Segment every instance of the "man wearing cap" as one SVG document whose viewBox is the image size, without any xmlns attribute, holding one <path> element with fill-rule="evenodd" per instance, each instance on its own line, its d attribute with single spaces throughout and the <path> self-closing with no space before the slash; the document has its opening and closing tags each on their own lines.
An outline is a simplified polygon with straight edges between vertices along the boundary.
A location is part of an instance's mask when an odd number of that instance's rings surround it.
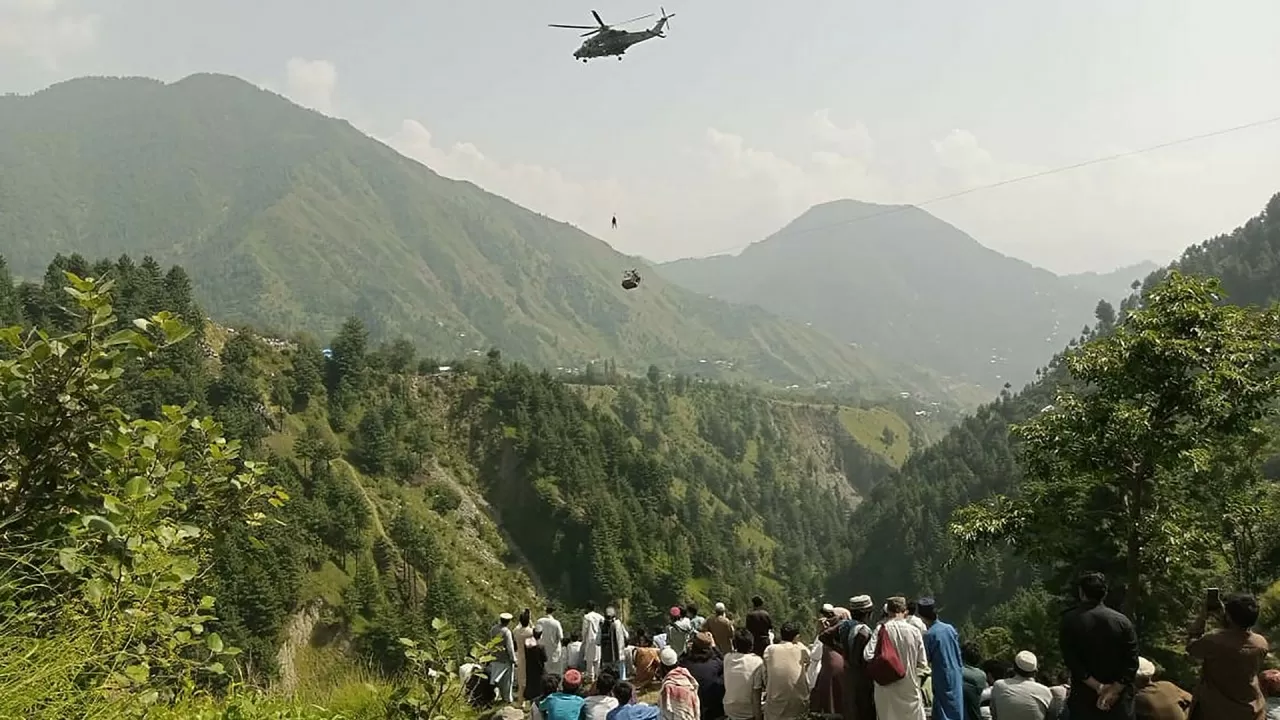
<svg viewBox="0 0 1280 720">
<path fill-rule="evenodd" d="M 491 636 L 500 639 L 494 660 L 490 662 L 487 672 L 491 682 L 496 688 L 499 702 L 508 703 L 514 702 L 513 689 L 515 674 L 515 666 L 516 650 L 510 624 L 514 618 L 510 613 L 504 612 L 499 615 L 499 623 L 493 628 Z"/>
<path fill-rule="evenodd" d="M 958 635 L 954 627 L 938 618 L 936 602 L 932 597 L 920 598 L 917 604 L 917 613 L 927 626 L 924 641 L 926 652 L 931 668 L 931 678 L 933 694 L 932 720 L 963 720 L 963 662 Z"/>
<path fill-rule="evenodd" d="M 715 641 L 715 645 L 722 655 L 726 655 L 733 650 L 732 643 L 734 632 L 734 624 L 728 619 L 726 606 L 721 602 L 716 602 L 714 609 L 714 615 L 705 622 L 704 629 L 712 635 Z"/>
<path fill-rule="evenodd" d="M 581 720 L 586 699 L 579 694 L 582 681 L 582 675 L 578 670 L 570 668 L 563 673 L 560 690 L 545 697 L 537 704 L 544 720 Z"/>
<path fill-rule="evenodd" d="M 607 609 L 598 633 L 598 663 L 601 670 L 608 670 L 617 680 L 627 680 L 624 652 L 628 641 L 628 633 L 622 621 L 616 617 L 616 609 L 611 606 Z"/>
<path fill-rule="evenodd" d="M 671 622 L 667 630 L 667 645 L 676 652 L 677 656 L 682 655 L 686 650 L 689 640 L 694 633 L 691 621 L 685 615 L 684 609 L 678 606 L 673 606 L 669 612 Z"/>
<path fill-rule="evenodd" d="M 662 681 L 659 697 L 659 708 L 662 720 L 700 720 L 701 710 L 697 682 L 687 669 L 678 666 L 679 657 L 672 647 L 667 647 L 660 652 L 659 657 L 661 667 Z"/>
<path fill-rule="evenodd" d="M 891 643 L 899 658 L 904 675 L 888 684 L 874 684 L 874 701 L 878 720 L 925 720 L 926 716 L 922 690 L 920 686 L 920 676 L 928 667 L 922 634 L 907 618 L 907 603 L 905 597 L 895 596 L 885 601 L 886 617 L 866 645 L 863 652 L 863 659 L 869 664 L 878 660 L 882 642 Z"/>
<path fill-rule="evenodd" d="M 1052 694 L 1048 687 L 1036 681 L 1035 676 L 1038 669 L 1038 659 L 1032 652 L 1023 650 L 1014 657 L 1015 677 L 997 680 L 992 689 L 990 703 L 992 720 L 1046 720 L 1052 700 Z"/>
<path fill-rule="evenodd" d="M 869 595 L 857 595 L 848 600 L 848 617 L 824 631 L 822 638 L 824 642 L 831 641 L 844 657 L 843 672 L 841 679 L 841 710 L 844 720 L 876 720 L 873 696 L 873 682 L 866 673 L 863 651 L 871 636 L 871 629 L 868 624 L 875 605 Z"/>
<path fill-rule="evenodd" d="M 1185 720 L 1192 701 L 1192 695 L 1171 682 L 1154 680 L 1156 669 L 1153 662 L 1143 657 L 1139 657 L 1138 668 L 1135 678 L 1135 720 Z"/>
</svg>

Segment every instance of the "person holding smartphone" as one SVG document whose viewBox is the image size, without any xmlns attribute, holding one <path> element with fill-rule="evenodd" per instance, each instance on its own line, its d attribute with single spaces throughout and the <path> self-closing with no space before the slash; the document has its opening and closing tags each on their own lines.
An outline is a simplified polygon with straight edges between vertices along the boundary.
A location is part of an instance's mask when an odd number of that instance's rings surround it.
<svg viewBox="0 0 1280 720">
<path fill-rule="evenodd" d="M 1218 588 L 1210 588 L 1198 614 L 1188 627 L 1187 655 L 1202 661 L 1201 679 L 1194 691 L 1188 720 L 1266 720 L 1266 701 L 1257 680 L 1269 650 L 1267 639 L 1251 630 L 1258 620 L 1259 610 L 1256 598 L 1248 594 L 1238 593 L 1221 598 Z M 1205 627 L 1210 615 L 1218 620 L 1220 627 L 1206 634 Z"/>
</svg>

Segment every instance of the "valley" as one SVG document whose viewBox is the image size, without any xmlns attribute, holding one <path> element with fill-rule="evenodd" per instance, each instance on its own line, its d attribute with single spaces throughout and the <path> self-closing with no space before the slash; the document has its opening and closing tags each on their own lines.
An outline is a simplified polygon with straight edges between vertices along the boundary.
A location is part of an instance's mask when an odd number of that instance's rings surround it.
<svg viewBox="0 0 1280 720">
<path fill-rule="evenodd" d="M 1260 411 L 1220 432 L 1221 447 L 1192 447 L 1151 484 L 1195 516 L 1200 555 L 1172 556 L 1167 574 L 1139 576 L 1093 528 L 1014 528 L 981 548 L 965 520 L 977 505 L 1036 487 L 1027 467 L 1066 468 L 1071 447 L 1028 450 L 1025 430 L 1096 391 L 1071 373 L 1071 363 L 1113 352 L 1135 316 L 1174 351 L 1150 356 L 1170 364 L 1202 335 L 1233 349 L 1222 361 L 1272 352 L 1271 342 L 1232 328 L 1272 326 L 1280 253 L 1280 194 L 1237 230 L 1189 248 L 1174 264 L 1061 276 L 1001 254 L 918 208 L 842 200 L 818 205 L 737 256 L 690 259 L 648 267 L 639 291 L 618 288 L 620 269 L 640 264 L 595 237 L 405 158 L 351 126 L 227 75 L 194 75 L 173 83 L 136 78 L 79 78 L 28 96 L 0 96 L 0 372 L 0 537 L 27 555 L 0 552 L 0 606 L 23 610 L 0 620 L 0 680 L 19 689 L 0 701 L 0 717 L 101 710 L 107 718 L 141 697 L 176 718 L 208 710 L 199 692 L 284 713 L 293 701 L 411 718 L 410 694 L 437 691 L 455 717 L 470 718 L 454 668 L 478 657 L 499 613 L 558 605 L 568 629 L 588 602 L 613 604 L 633 629 L 664 630 L 671 606 L 727 604 L 740 614 L 760 595 L 777 621 L 811 627 L 816 606 L 854 593 L 945 597 L 947 616 L 991 658 L 1028 647 L 1060 665 L 1049 609 L 1061 607 L 1073 574 L 1088 566 L 1144 590 L 1189 592 L 1198 584 L 1231 584 L 1264 597 L 1264 628 L 1280 627 L 1280 547 L 1274 540 L 1280 428 L 1270 411 L 1280 384 L 1259 370 Z M 1194 669 L 1169 630 L 1180 600 L 1142 600 L 1142 641 L 1181 679 Z M 1103 473 L 1063 472 L 1063 487 L 1090 489 Z M 1126 355 L 1116 388 L 1150 376 Z M 1203 520 L 1233 513 L 1250 538 Z M 1026 547 L 1085 548 L 1072 558 L 1027 552 Z M 1181 417 L 1213 410 L 1179 396 Z M 48 671 L 23 680 L 28 657 Z"/>
</svg>

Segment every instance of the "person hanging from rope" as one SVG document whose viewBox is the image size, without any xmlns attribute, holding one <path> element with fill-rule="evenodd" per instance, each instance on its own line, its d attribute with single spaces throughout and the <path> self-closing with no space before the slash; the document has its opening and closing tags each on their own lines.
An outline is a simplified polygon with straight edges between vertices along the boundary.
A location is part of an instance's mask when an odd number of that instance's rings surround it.
<svg viewBox="0 0 1280 720">
<path fill-rule="evenodd" d="M 616 216 L 615 214 L 612 218 L 612 228 L 616 230 L 618 225 Z"/>
</svg>

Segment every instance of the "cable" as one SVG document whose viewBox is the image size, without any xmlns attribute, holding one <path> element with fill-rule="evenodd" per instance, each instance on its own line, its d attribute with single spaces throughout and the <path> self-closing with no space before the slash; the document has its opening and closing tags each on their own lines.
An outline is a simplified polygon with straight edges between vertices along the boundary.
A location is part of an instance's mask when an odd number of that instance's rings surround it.
<svg viewBox="0 0 1280 720">
<path fill-rule="evenodd" d="M 1170 141 L 1136 150 L 1127 151 L 983 185 L 977 186 L 915 203 L 895 206 L 871 214 L 832 223 L 795 230 L 782 229 L 765 239 L 794 235 L 850 224 L 933 204 L 978 192 L 1072 170 L 1125 158 L 1188 143 L 1280 122 L 1280 115 L 1245 124 Z M 707 253 L 700 257 L 709 257 L 744 249 L 760 241 L 753 242 Z"/>
</svg>

